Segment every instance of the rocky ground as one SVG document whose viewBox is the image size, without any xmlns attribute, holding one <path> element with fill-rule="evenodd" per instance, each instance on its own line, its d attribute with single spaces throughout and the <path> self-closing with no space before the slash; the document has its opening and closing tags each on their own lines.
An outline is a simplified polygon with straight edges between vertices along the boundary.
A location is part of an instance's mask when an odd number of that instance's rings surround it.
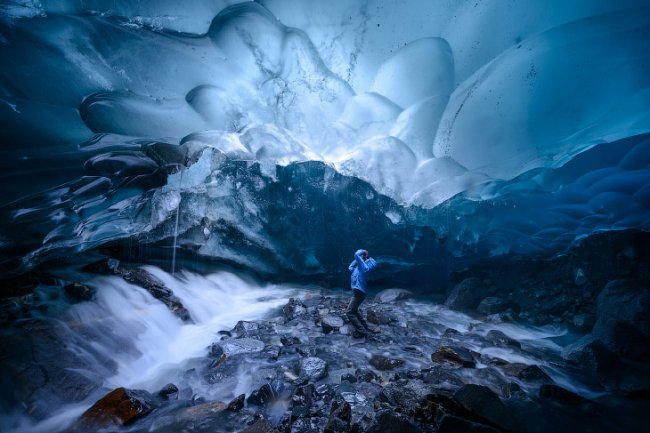
<svg viewBox="0 0 650 433">
<path fill-rule="evenodd" d="M 575 362 L 564 347 L 567 336 L 558 330 L 521 327 L 513 324 L 479 320 L 418 300 L 408 290 L 385 290 L 363 305 L 369 322 L 381 332 L 366 338 L 353 338 L 343 315 L 348 297 L 340 292 L 315 294 L 301 299 L 291 299 L 275 316 L 263 321 L 241 321 L 232 330 L 223 330 L 206 355 L 183 374 L 182 382 L 169 384 L 156 393 L 120 388 L 113 390 L 87 410 L 69 430 L 73 432 L 97 431 L 164 432 L 377 432 L 587 432 L 640 431 L 647 400 L 626 400 L 606 388 L 582 361 Z M 216 401 L 196 391 L 214 388 L 235 390 L 243 375 L 250 379 L 249 392 Z M 574 348 L 572 354 L 592 355 L 594 350 Z"/>
</svg>

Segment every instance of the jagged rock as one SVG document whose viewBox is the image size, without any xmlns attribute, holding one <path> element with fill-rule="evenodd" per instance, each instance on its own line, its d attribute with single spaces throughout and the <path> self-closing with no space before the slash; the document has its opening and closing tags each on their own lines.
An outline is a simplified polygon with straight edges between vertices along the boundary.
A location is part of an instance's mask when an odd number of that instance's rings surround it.
<svg viewBox="0 0 650 433">
<path fill-rule="evenodd" d="M 403 289 L 399 289 L 395 288 L 393 289 L 387 289 L 383 290 L 377 294 L 374 298 L 375 302 L 382 303 L 391 303 L 408 299 L 414 298 L 413 292 Z"/>
<path fill-rule="evenodd" d="M 121 387 L 112 391 L 100 399 L 81 415 L 80 420 L 80 424 L 87 426 L 106 427 L 113 425 L 126 425 L 150 413 L 155 407 L 152 396 L 148 392 L 141 390 L 131 390 Z"/>
<path fill-rule="evenodd" d="M 469 350 L 460 346 L 440 346 L 436 351 L 431 354 L 431 360 L 435 363 L 449 363 L 468 368 L 474 368 L 476 364 L 472 352 Z"/>
<path fill-rule="evenodd" d="M 332 433 L 349 432 L 352 415 L 351 406 L 347 401 L 333 401 L 327 424 L 324 430 L 324 433 Z"/>
<path fill-rule="evenodd" d="M 288 320 L 292 320 L 295 318 L 306 316 L 307 312 L 307 308 L 301 301 L 294 298 L 290 298 L 289 302 L 284 306 L 283 305 L 282 311 L 287 321 Z"/>
<path fill-rule="evenodd" d="M 259 323 L 251 321 L 238 321 L 234 328 L 231 330 L 231 334 L 233 334 L 239 337 L 248 337 L 255 336 L 259 335 L 260 325 Z"/>
<path fill-rule="evenodd" d="M 177 386 L 172 383 L 170 383 L 166 385 L 158 392 L 158 395 L 164 399 L 169 399 L 173 397 L 176 399 L 178 398 L 178 394 L 179 390 Z"/>
<path fill-rule="evenodd" d="M 247 400 L 248 404 L 260 406 L 264 406 L 273 399 L 274 392 L 270 384 L 264 384 L 263 386 L 256 390 L 251 393 Z"/>
<path fill-rule="evenodd" d="M 438 433 L 500 433 L 501 431 L 489 426 L 482 424 L 470 421 L 469 420 L 452 415 L 444 415 L 441 420 L 438 427 Z"/>
<path fill-rule="evenodd" d="M 328 372 L 328 365 L 325 361 L 320 358 L 316 357 L 308 357 L 300 360 L 299 373 L 302 376 L 308 377 L 310 381 L 317 381 L 327 376 Z"/>
<path fill-rule="evenodd" d="M 230 402 L 228 404 L 226 408 L 229 411 L 233 412 L 237 412 L 243 408 L 244 406 L 245 398 L 245 394 L 241 394 L 238 396 Z"/>
<path fill-rule="evenodd" d="M 514 347 L 521 348 L 521 344 L 517 341 L 509 337 L 501 331 L 495 330 L 490 330 L 486 336 L 486 340 L 497 346 Z"/>
<path fill-rule="evenodd" d="M 312 383 L 307 385 L 297 387 L 292 396 L 292 401 L 294 405 L 303 406 L 307 407 L 311 406 L 314 400 L 316 393 L 316 388 Z"/>
<path fill-rule="evenodd" d="M 354 374 L 350 373 L 346 373 L 341 376 L 341 382 L 355 383 L 358 381 L 356 376 Z"/>
<path fill-rule="evenodd" d="M 633 280 L 615 280 L 608 283 L 597 298 L 597 320 L 592 331 L 593 336 L 602 341 L 607 348 L 621 357 L 643 362 L 650 362 L 650 290 L 647 285 Z"/>
<path fill-rule="evenodd" d="M 80 283 L 75 282 L 65 286 L 64 289 L 67 295 L 73 300 L 77 302 L 88 301 L 94 297 L 96 290 L 85 285 Z"/>
<path fill-rule="evenodd" d="M 339 329 L 344 326 L 344 321 L 341 317 L 330 314 L 328 314 L 321 319 L 321 321 L 323 332 L 328 333 Z"/>
<path fill-rule="evenodd" d="M 467 411 L 477 417 L 505 429 L 512 430 L 517 430 L 517 424 L 512 415 L 499 398 L 497 394 L 485 386 L 472 384 L 467 384 L 454 393 L 454 399 Z"/>
<path fill-rule="evenodd" d="M 259 340 L 251 338 L 241 338 L 239 339 L 231 339 L 221 343 L 220 344 L 223 349 L 224 353 L 228 356 L 236 355 L 242 353 L 254 353 L 261 352 L 264 348 L 264 343 Z"/>
<path fill-rule="evenodd" d="M 399 406 L 404 408 L 413 409 L 419 404 L 420 396 L 415 391 L 408 387 L 395 383 L 389 383 L 388 385 L 384 386 L 379 395 L 380 400 L 388 403 L 393 406 Z"/>
<path fill-rule="evenodd" d="M 588 370 L 602 373 L 612 369 L 617 362 L 616 355 L 607 348 L 601 341 L 594 338 L 593 335 L 588 334 L 579 340 L 564 348 L 562 354 L 563 358 L 572 363 Z"/>
<path fill-rule="evenodd" d="M 485 291 L 485 284 L 480 279 L 471 277 L 473 278 L 466 278 L 454 287 L 450 293 L 445 303 L 445 305 L 453 309 L 465 311 L 470 311 L 475 309 L 481 299 L 483 299 Z"/>
<path fill-rule="evenodd" d="M 373 366 L 379 370 L 384 371 L 392 370 L 403 365 L 405 361 L 398 359 L 393 359 L 380 355 L 373 355 L 369 362 Z"/>
<path fill-rule="evenodd" d="M 208 356 L 212 357 L 213 358 L 217 358 L 221 357 L 224 353 L 224 350 L 222 346 L 218 343 L 213 343 L 210 347 L 208 354 Z"/>
</svg>

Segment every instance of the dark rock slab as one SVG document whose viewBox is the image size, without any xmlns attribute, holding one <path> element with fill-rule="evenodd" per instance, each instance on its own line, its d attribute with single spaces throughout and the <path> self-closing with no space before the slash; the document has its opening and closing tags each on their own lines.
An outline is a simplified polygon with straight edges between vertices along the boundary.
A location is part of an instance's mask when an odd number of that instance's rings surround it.
<svg viewBox="0 0 650 433">
<path fill-rule="evenodd" d="M 517 430 L 517 423 L 514 418 L 495 392 L 485 386 L 472 384 L 467 384 L 454 393 L 454 399 L 467 411 L 474 415 L 477 419 L 482 420 L 508 430 Z"/>
<path fill-rule="evenodd" d="M 646 363 L 650 362 L 650 288 L 646 284 L 633 280 L 615 280 L 608 283 L 597 298 L 597 320 L 592 331 L 592 335 L 603 342 L 607 348 L 621 357 Z"/>
<path fill-rule="evenodd" d="M 180 411 L 176 414 L 176 419 L 182 421 L 206 419 L 222 412 L 227 408 L 226 404 L 220 401 L 212 401 L 185 408 Z"/>
<path fill-rule="evenodd" d="M 293 319 L 306 316 L 308 312 L 307 308 L 301 301 L 291 297 L 289 301 L 286 305 L 282 307 L 282 311 L 284 316 L 286 320 L 293 320 Z"/>
<path fill-rule="evenodd" d="M 75 282 L 64 286 L 65 291 L 67 296 L 72 300 L 76 302 L 90 301 L 95 296 L 96 290 L 83 284 Z"/>
<path fill-rule="evenodd" d="M 539 397 L 549 400 L 560 403 L 564 405 L 583 406 L 587 406 L 593 404 L 591 401 L 581 396 L 554 384 L 545 384 L 540 387 L 539 393 Z"/>
<path fill-rule="evenodd" d="M 467 368 L 474 368 L 476 364 L 473 354 L 470 350 L 460 346 L 440 346 L 436 351 L 431 354 L 431 360 L 435 363 L 448 363 Z"/>
</svg>

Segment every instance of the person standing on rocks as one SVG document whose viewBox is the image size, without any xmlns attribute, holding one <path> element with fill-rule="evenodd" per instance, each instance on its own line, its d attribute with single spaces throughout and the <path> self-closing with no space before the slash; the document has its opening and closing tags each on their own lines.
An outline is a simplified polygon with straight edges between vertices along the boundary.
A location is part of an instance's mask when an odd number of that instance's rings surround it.
<svg viewBox="0 0 650 433">
<path fill-rule="evenodd" d="M 370 332 L 378 332 L 371 329 L 361 315 L 359 311 L 359 307 L 366 297 L 367 285 L 366 278 L 366 274 L 374 269 L 377 265 L 374 259 L 370 258 L 368 250 L 360 249 L 355 252 L 355 257 L 348 268 L 351 273 L 351 288 L 353 291 L 353 295 L 346 312 L 347 318 L 354 328 L 353 337 L 365 337 Z"/>
</svg>

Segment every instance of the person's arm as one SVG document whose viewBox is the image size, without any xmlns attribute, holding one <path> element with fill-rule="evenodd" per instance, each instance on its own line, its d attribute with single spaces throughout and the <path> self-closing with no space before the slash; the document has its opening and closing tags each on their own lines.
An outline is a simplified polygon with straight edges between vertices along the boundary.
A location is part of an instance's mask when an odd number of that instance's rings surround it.
<svg viewBox="0 0 650 433">
<path fill-rule="evenodd" d="M 360 249 L 356 251 L 355 256 L 355 260 L 360 271 L 365 272 L 368 270 L 367 266 L 362 257 L 366 250 Z"/>
<path fill-rule="evenodd" d="M 349 268 L 348 266 L 349 271 L 353 271 L 354 269 L 357 265 L 356 259 L 354 260 L 350 263 Z"/>
</svg>

